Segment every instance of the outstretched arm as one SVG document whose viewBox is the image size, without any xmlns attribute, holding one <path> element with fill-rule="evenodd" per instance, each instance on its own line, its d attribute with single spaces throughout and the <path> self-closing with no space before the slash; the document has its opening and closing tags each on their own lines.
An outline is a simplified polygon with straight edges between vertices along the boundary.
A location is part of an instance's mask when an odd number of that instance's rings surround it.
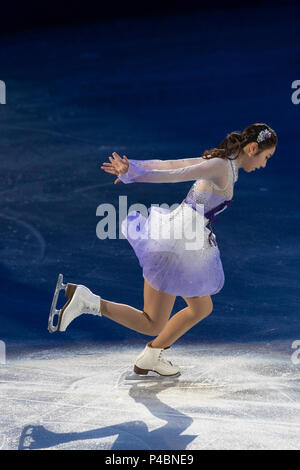
<svg viewBox="0 0 300 470">
<path fill-rule="evenodd" d="M 200 159 L 192 158 L 194 159 L 184 159 L 184 167 L 178 167 L 174 164 L 175 168 L 169 169 L 147 169 L 145 165 L 138 160 L 129 159 L 129 167 L 127 172 L 119 175 L 119 179 L 126 184 L 134 182 L 163 183 L 175 183 L 203 179 L 211 181 L 221 188 L 225 187 L 227 183 L 228 173 L 228 162 L 225 160 L 220 158 L 204 159 L 200 157 Z M 173 165 L 172 160 L 167 163 Z M 195 164 L 195 160 L 201 161 Z M 192 160 L 192 164 L 189 163 Z"/>
<path fill-rule="evenodd" d="M 142 160 L 128 159 L 124 155 L 122 160 L 115 151 L 110 158 L 111 163 L 104 163 L 101 168 L 108 172 L 118 176 L 114 183 L 121 181 L 126 184 L 134 182 L 165 183 L 167 182 L 172 183 L 203 179 L 211 181 L 221 188 L 226 186 L 228 179 L 228 162 L 221 158 L 206 159 L 202 157 L 185 159 L 171 160 Z"/>
<path fill-rule="evenodd" d="M 101 168 L 107 172 L 118 176 L 114 183 L 121 181 L 119 177 L 121 174 L 123 183 L 128 183 L 136 181 L 136 178 L 143 174 L 148 170 L 171 170 L 188 167 L 199 163 L 204 160 L 202 157 L 196 158 L 191 158 L 172 160 L 148 159 L 150 160 L 136 160 L 132 159 L 128 160 L 124 154 L 123 159 L 115 152 L 113 152 L 111 157 L 109 157 L 111 163 L 104 162 Z"/>
<path fill-rule="evenodd" d="M 129 159 L 129 161 L 134 163 L 135 166 L 138 166 L 144 169 L 151 170 L 169 170 L 183 168 L 197 164 L 205 160 L 201 157 L 196 157 L 192 158 L 180 159 L 165 160 L 157 159 L 145 160 L 141 160 Z"/>
</svg>

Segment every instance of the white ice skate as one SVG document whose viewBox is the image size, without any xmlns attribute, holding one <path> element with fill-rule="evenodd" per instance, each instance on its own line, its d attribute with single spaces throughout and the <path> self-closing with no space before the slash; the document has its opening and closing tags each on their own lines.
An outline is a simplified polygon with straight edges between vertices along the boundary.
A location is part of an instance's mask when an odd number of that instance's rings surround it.
<svg viewBox="0 0 300 470">
<path fill-rule="evenodd" d="M 70 284 L 72 283 L 63 284 L 63 275 L 59 274 L 53 299 L 49 316 L 48 325 L 48 329 L 50 333 L 57 331 L 66 331 L 67 328 L 72 321 L 83 313 L 88 313 L 100 316 L 102 316 L 100 309 L 100 296 L 94 294 L 86 287 L 82 285 Z M 59 293 L 63 288 L 65 291 L 65 295 L 68 299 L 67 303 L 60 309 L 56 309 Z M 57 325 L 54 325 L 54 319 L 57 314 L 58 320 Z"/>
<path fill-rule="evenodd" d="M 141 378 L 142 378 L 150 374 L 148 373 L 154 372 L 164 377 L 177 377 L 181 375 L 179 371 L 179 367 L 166 360 L 162 357 L 164 352 L 164 348 L 152 348 L 149 342 L 144 349 L 139 355 L 136 359 L 134 367 L 134 373 Z"/>
</svg>

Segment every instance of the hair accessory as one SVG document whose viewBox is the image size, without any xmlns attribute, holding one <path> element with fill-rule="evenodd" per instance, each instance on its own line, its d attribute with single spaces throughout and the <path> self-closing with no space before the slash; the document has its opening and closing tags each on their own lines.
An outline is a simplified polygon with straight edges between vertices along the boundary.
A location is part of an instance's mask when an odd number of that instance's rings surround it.
<svg viewBox="0 0 300 470">
<path fill-rule="evenodd" d="M 260 131 L 260 133 L 259 133 L 257 138 L 257 142 L 261 142 L 267 139 L 268 138 L 270 138 L 272 134 L 271 133 L 268 129 L 263 129 L 265 130 Z"/>
</svg>

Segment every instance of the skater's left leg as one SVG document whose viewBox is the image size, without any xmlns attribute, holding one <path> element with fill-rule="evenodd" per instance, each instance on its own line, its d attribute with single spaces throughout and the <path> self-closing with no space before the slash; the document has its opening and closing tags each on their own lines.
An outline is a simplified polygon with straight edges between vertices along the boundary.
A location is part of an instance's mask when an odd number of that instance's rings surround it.
<svg viewBox="0 0 300 470">
<path fill-rule="evenodd" d="M 175 341 L 196 324 L 210 314 L 213 309 L 213 304 L 210 296 L 204 296 L 202 297 L 194 297 L 184 298 L 188 306 L 171 317 L 159 335 L 150 343 L 153 348 L 165 348 L 171 346 Z"/>
</svg>

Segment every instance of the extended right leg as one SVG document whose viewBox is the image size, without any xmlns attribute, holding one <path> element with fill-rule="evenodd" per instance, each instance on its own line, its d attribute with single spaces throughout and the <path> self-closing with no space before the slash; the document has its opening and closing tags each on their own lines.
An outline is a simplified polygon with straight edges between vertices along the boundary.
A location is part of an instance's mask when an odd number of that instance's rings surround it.
<svg viewBox="0 0 300 470">
<path fill-rule="evenodd" d="M 170 316 L 176 298 L 177 297 L 155 289 L 145 280 L 144 283 L 144 310 L 140 310 L 128 305 L 106 300 L 90 291 L 86 286 L 68 283 L 65 287 L 65 295 L 70 299 L 59 312 L 59 321 L 56 329 L 52 324 L 50 330 L 49 327 L 49 321 L 53 322 L 53 316 L 49 317 L 48 328 L 50 333 L 56 330 L 65 331 L 73 320 L 82 314 L 87 313 L 105 316 L 116 322 L 141 333 L 152 336 L 157 336 L 166 324 Z M 57 301 L 57 287 L 54 296 Z M 55 315 L 56 310 L 51 305 L 51 313 L 53 309 Z"/>
</svg>

